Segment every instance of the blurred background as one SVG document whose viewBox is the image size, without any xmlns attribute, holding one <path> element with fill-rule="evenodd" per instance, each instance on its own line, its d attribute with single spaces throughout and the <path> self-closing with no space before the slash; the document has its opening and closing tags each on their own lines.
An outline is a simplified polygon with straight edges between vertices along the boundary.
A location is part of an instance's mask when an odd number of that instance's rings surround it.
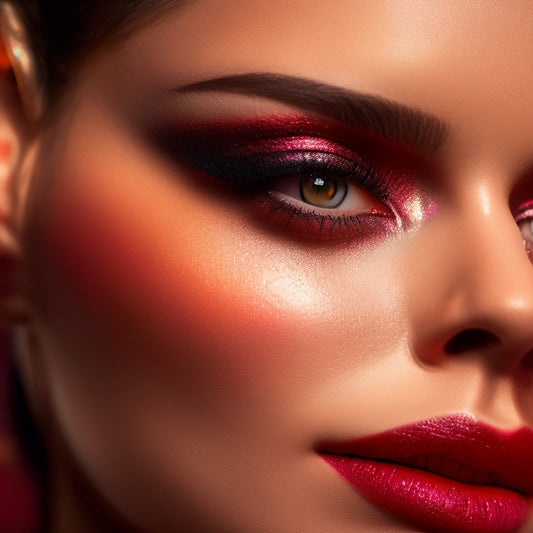
<svg viewBox="0 0 533 533">
<path fill-rule="evenodd" d="M 0 331 L 0 533 L 35 533 L 39 531 L 37 487 L 36 481 L 15 436 L 15 423 L 12 410 L 13 378 L 10 353 L 10 345 L 8 336 Z"/>
</svg>

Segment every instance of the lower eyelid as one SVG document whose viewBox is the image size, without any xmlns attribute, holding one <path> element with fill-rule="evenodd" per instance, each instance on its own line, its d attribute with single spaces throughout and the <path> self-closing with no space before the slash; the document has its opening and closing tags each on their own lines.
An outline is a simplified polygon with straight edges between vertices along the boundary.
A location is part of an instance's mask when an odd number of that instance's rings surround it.
<svg viewBox="0 0 533 533">
<path fill-rule="evenodd" d="M 386 206 L 378 205 L 374 205 L 362 208 L 347 207 L 345 208 L 332 208 L 316 206 L 289 196 L 279 191 L 271 191 L 271 197 L 276 199 L 288 206 L 292 205 L 303 213 L 304 212 L 314 213 L 319 216 L 325 216 L 333 218 L 337 216 L 339 217 L 353 215 L 363 215 L 387 217 L 395 217 Z"/>
<path fill-rule="evenodd" d="M 398 229 L 395 217 L 389 212 L 372 211 L 355 214 L 324 208 L 316 208 L 301 202 L 297 203 L 289 199 L 282 193 L 271 191 L 264 194 L 259 201 L 258 208 L 256 214 L 260 223 L 264 224 L 285 236 L 293 237 L 297 240 L 308 239 L 313 241 L 332 242 L 365 242 L 369 239 L 380 239 Z"/>
</svg>

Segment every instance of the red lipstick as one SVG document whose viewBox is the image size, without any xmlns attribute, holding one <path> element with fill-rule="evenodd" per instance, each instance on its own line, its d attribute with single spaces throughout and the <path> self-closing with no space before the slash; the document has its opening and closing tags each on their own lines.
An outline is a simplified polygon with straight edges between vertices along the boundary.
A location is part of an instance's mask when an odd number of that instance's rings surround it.
<svg viewBox="0 0 533 533">
<path fill-rule="evenodd" d="M 510 533 L 524 524 L 528 517 L 528 499 L 533 493 L 533 430 L 525 427 L 511 432 L 505 432 L 476 421 L 473 417 L 462 414 L 431 419 L 356 440 L 324 444 L 320 449 L 321 456 L 364 497 L 373 504 L 427 531 L 454 533 Z"/>
</svg>

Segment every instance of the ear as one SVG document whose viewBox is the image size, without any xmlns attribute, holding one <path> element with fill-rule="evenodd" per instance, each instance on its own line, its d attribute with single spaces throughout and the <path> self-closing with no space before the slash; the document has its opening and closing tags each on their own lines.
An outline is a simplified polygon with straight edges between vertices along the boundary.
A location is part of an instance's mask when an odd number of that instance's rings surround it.
<svg viewBox="0 0 533 533">
<path fill-rule="evenodd" d="M 32 52 L 30 41 L 21 17 L 9 2 L 0 2 L 0 325 L 9 326 L 25 320 L 28 315 L 23 279 L 21 255 L 16 225 L 16 217 L 19 195 L 18 179 L 23 167 L 24 160 L 36 131 L 36 125 L 42 109 L 42 93 L 38 82 L 36 61 Z"/>
</svg>

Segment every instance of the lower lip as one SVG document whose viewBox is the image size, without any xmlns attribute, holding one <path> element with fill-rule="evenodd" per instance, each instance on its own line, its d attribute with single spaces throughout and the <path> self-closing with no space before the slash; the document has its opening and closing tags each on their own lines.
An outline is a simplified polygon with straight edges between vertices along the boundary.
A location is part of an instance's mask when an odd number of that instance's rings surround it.
<svg viewBox="0 0 533 533">
<path fill-rule="evenodd" d="M 525 497 L 513 491 L 497 487 L 464 484 L 439 475 L 401 465 L 348 456 L 325 454 L 321 457 L 327 462 L 357 490 L 368 501 L 400 518 L 426 530 L 445 533 L 511 533 L 526 522 L 528 515 L 528 503 Z"/>
</svg>

